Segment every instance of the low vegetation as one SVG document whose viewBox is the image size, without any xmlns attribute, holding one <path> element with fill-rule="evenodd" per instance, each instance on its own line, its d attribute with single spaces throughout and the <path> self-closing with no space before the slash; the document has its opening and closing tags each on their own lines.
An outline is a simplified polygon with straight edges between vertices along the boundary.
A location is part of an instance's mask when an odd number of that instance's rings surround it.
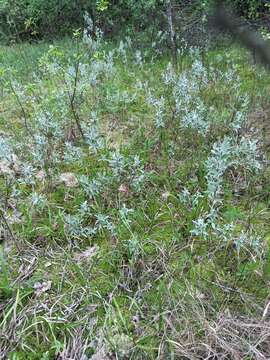
<svg viewBox="0 0 270 360">
<path fill-rule="evenodd" d="M 40 45 L 19 44 L 0 48 L 0 124 L 1 128 L 0 141 L 1 236 L 2 242 L 0 288 L 0 358 L 8 359 L 266 359 L 270 354 L 269 291 L 270 272 L 269 233 L 269 196 L 270 182 L 268 160 L 270 128 L 269 121 L 269 73 L 253 64 L 251 55 L 234 46 L 205 50 L 181 45 L 174 65 L 169 55 L 161 51 L 157 40 L 150 48 L 142 49 L 129 38 L 111 43 L 104 41 L 101 35 L 93 38 L 86 34 L 82 41 L 79 31 L 74 33 L 73 39 Z"/>
</svg>

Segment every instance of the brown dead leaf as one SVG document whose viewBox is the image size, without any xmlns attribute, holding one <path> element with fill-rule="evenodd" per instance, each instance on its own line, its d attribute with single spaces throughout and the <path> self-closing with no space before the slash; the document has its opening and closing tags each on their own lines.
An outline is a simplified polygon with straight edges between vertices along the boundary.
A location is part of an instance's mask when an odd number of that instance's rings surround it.
<svg viewBox="0 0 270 360">
<path fill-rule="evenodd" d="M 119 192 L 124 194 L 128 194 L 129 193 L 129 189 L 127 185 L 125 184 L 121 184 L 118 189 Z"/>
<path fill-rule="evenodd" d="M 90 345 L 91 345 L 91 347 L 95 349 L 95 353 L 91 356 L 89 360 L 108 360 L 112 357 L 109 357 L 108 353 L 109 353 L 105 338 L 105 333 L 104 335 L 103 331 L 98 331 L 98 333 L 95 340 L 92 341 Z"/>
<path fill-rule="evenodd" d="M 18 158 L 16 154 L 12 154 L 11 156 L 12 160 L 12 165 L 11 163 L 12 168 L 17 176 L 19 174 L 21 173 L 21 163 Z"/>
<path fill-rule="evenodd" d="M 78 186 L 79 184 L 79 183 L 74 173 L 68 172 L 66 173 L 62 173 L 59 178 L 59 182 L 62 183 L 67 187 L 73 188 Z"/>
<path fill-rule="evenodd" d="M 10 165 L 8 161 L 7 160 L 3 160 L 1 161 L 0 162 L 0 175 L 14 175 L 14 173 L 12 169 L 11 169 L 9 165 Z"/>
<path fill-rule="evenodd" d="M 107 351 L 104 345 L 103 347 L 99 348 L 95 354 L 91 356 L 90 360 L 109 360 L 109 357 L 107 355 Z"/>
<path fill-rule="evenodd" d="M 167 200 L 169 198 L 170 194 L 170 192 L 166 191 L 163 193 L 162 193 L 161 197 L 163 200 Z"/>
<path fill-rule="evenodd" d="M 16 175 L 20 174 L 21 170 L 21 164 L 16 154 L 11 154 L 11 161 L 5 160 L 0 161 L 0 175 Z"/>
<path fill-rule="evenodd" d="M 36 175 L 36 179 L 42 182 L 45 180 L 46 176 L 46 174 L 44 170 L 41 170 L 37 172 Z"/>
<path fill-rule="evenodd" d="M 7 215 L 7 220 L 9 224 L 17 224 L 22 223 L 23 217 L 22 218 L 22 213 L 20 212 L 16 209 L 14 209 L 12 213 Z"/>
<path fill-rule="evenodd" d="M 52 282 L 50 281 L 46 281 L 41 283 L 39 282 L 35 283 L 33 287 L 35 290 L 35 294 L 37 297 L 51 289 Z"/>
<path fill-rule="evenodd" d="M 84 261 L 84 260 L 87 261 L 92 260 L 90 259 L 96 255 L 97 255 L 98 251 L 99 251 L 99 247 L 96 245 L 93 246 L 88 248 L 84 251 L 80 253 L 76 254 L 75 253 L 74 259 L 79 262 Z"/>
<path fill-rule="evenodd" d="M 25 260 L 21 265 L 18 270 L 19 276 L 13 281 L 12 286 L 16 285 L 15 284 L 25 280 L 31 277 L 31 276 L 36 269 L 37 265 L 37 259 L 34 255 L 30 260 Z"/>
</svg>

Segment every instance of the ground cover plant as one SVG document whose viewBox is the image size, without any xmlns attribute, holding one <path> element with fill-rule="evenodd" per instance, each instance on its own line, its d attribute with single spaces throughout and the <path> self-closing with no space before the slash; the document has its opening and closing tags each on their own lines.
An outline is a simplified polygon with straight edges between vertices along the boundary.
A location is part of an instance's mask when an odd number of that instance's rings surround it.
<svg viewBox="0 0 270 360">
<path fill-rule="evenodd" d="M 102 37 L 76 31 L 71 39 L 48 44 L 0 46 L 0 127 L 1 250 L 0 305 L 0 359 L 266 359 L 270 354 L 269 291 L 270 270 L 269 235 L 269 96 L 269 73 L 255 66 L 249 54 L 235 46 L 213 49 L 203 49 L 182 45 L 173 64 L 169 55 L 160 51 L 157 38 L 149 51 L 127 37 L 116 43 L 108 43 Z"/>
</svg>

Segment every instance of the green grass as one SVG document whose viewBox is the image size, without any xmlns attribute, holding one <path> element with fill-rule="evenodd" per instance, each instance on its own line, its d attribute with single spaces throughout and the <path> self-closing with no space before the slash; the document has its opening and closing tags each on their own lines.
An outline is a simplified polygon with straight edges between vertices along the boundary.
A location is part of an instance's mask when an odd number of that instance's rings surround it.
<svg viewBox="0 0 270 360">
<path fill-rule="evenodd" d="M 190 129 L 176 129 L 170 110 L 171 96 L 170 89 L 162 84 L 161 75 L 167 66 L 169 59 L 164 57 L 148 60 L 140 67 L 135 65 L 129 52 L 127 65 L 117 58 L 112 76 L 103 76 L 97 87 L 90 87 L 75 101 L 81 122 L 87 121 L 90 111 L 98 112 L 99 128 L 107 145 L 95 154 L 88 151 L 78 134 L 70 111 L 65 114 L 75 133 L 74 144 L 80 146 L 87 153 L 82 161 L 53 165 L 54 177 L 51 184 L 38 181 L 33 185 L 18 184 L 19 175 L 11 180 L 2 174 L 0 179 L 5 215 L 21 212 L 22 222 L 7 225 L 2 221 L 5 254 L 0 259 L 0 353 L 3 358 L 14 359 L 80 359 L 104 352 L 119 359 L 201 359 L 212 353 L 228 354 L 226 358 L 237 359 L 233 335 L 238 331 L 240 359 L 257 359 L 255 352 L 248 352 L 246 343 L 255 344 L 264 328 L 261 320 L 268 294 L 270 275 L 269 248 L 261 259 L 254 260 L 248 251 L 238 253 L 232 243 L 222 243 L 212 235 L 207 238 L 192 236 L 193 221 L 209 211 L 210 205 L 205 196 L 196 205 L 184 204 L 178 197 L 185 186 L 193 194 L 207 189 L 205 164 L 213 144 L 228 133 L 226 122 L 242 100 L 240 96 L 247 93 L 251 99 L 250 118 L 256 117 L 259 124 L 263 116 L 269 114 L 269 75 L 261 69 L 254 69 L 248 54 L 236 47 L 206 52 L 206 68 L 223 73 L 233 66 L 240 80 L 237 93 L 221 80 L 210 82 L 200 96 L 216 119 L 210 134 L 205 137 Z M 59 74 L 50 76 L 39 67 L 39 59 L 49 50 L 49 43 L 31 45 L 25 44 L 0 48 L 0 63 L 4 72 L 0 88 L 3 93 L 0 103 L 0 124 L 3 136 L 20 145 L 18 155 L 21 161 L 34 161 L 27 147 L 31 140 L 22 120 L 22 110 L 9 86 L 10 78 L 15 79 L 24 85 L 23 105 L 29 126 L 35 130 L 35 113 L 38 108 L 45 108 L 58 115 L 57 91 L 65 86 Z M 239 233 L 243 230 L 260 235 L 263 240 L 269 243 L 269 171 L 266 166 L 259 174 L 227 173 L 224 179 L 224 204 L 219 210 L 220 222 L 234 222 Z M 116 228 L 114 232 L 103 226 L 92 236 L 72 236 L 67 233 L 63 212 L 77 215 L 80 204 L 87 200 L 91 209 L 80 226 L 93 226 L 97 214 L 107 215 Z M 92 180 L 100 171 L 110 178 L 100 193 L 88 198 L 81 186 L 69 188 L 54 180 L 63 172 L 89 176 Z M 154 127 L 155 113 L 147 101 L 147 90 L 135 88 L 139 81 L 148 83 L 148 87 L 157 96 L 165 96 L 168 103 L 166 128 L 160 131 Z M 124 172 L 114 177 L 106 160 L 115 149 L 119 149 L 127 162 Z M 136 155 L 140 156 L 147 179 L 139 190 L 132 188 L 132 181 L 136 174 L 130 159 Z M 71 39 L 55 44 L 63 51 L 65 63 L 74 56 L 75 46 Z M 29 197 L 34 190 L 46 196 L 48 202 L 42 210 L 30 205 Z M 239 184 L 236 177 L 246 177 L 248 184 L 243 191 L 234 191 Z M 187 54 L 181 61 L 182 69 L 190 69 L 193 60 Z M 134 211 L 125 220 L 118 214 L 123 205 Z M 7 192 L 14 186 L 22 191 L 16 202 Z M 128 104 L 123 101 L 123 91 L 138 96 Z M 267 338 L 258 350 L 267 354 Z M 82 50 L 82 62 L 87 62 L 88 51 Z M 63 142 L 52 151 L 63 152 Z M 254 333 L 246 333 L 245 320 Z M 40 76 L 40 82 L 35 82 L 34 71 Z M 267 148 L 263 143 L 262 150 L 267 159 Z M 94 251 L 86 256 L 84 252 L 90 248 Z M 37 95 L 36 101 L 30 98 L 33 94 Z M 115 48 L 107 44 L 105 49 Z M 113 100 L 119 91 L 121 96 Z M 207 341 L 210 347 L 203 346 Z"/>
</svg>

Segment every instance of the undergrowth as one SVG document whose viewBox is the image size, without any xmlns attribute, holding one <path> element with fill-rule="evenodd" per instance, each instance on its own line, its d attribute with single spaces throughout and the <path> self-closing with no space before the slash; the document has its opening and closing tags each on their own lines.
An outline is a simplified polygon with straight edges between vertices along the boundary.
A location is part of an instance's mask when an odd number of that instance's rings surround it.
<svg viewBox="0 0 270 360">
<path fill-rule="evenodd" d="M 130 38 L 115 44 L 106 44 L 101 36 L 94 40 L 86 37 L 81 41 L 79 33 L 74 33 L 74 39 L 54 44 L 22 45 L 0 48 L 1 70 L 0 133 L 1 234 L 2 244 L 0 290 L 0 359 L 266 359 L 270 352 L 269 295 L 269 187 L 268 149 L 269 143 L 269 74 L 253 66 L 248 54 L 235 47 L 204 51 L 185 47 L 179 52 L 177 65 L 172 65 L 169 57 L 152 50 L 135 49 Z"/>
</svg>

